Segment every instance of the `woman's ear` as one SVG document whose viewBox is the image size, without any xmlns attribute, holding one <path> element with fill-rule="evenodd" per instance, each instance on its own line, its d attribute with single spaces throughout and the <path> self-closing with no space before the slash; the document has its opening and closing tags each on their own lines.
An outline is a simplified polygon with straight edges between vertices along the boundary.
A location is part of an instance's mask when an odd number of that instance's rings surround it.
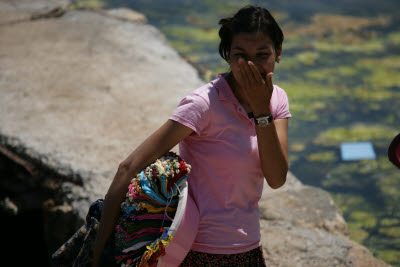
<svg viewBox="0 0 400 267">
<path fill-rule="evenodd" d="M 282 45 L 280 45 L 279 49 L 277 51 L 276 60 L 275 60 L 278 64 L 280 60 L 282 55 Z"/>
</svg>

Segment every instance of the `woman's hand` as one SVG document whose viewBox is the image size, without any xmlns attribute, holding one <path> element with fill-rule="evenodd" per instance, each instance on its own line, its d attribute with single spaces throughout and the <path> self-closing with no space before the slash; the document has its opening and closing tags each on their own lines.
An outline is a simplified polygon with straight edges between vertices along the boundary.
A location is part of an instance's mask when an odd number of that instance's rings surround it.
<svg viewBox="0 0 400 267">
<path fill-rule="evenodd" d="M 272 95 L 273 89 L 273 85 L 272 80 L 273 72 L 266 73 L 263 78 L 257 68 L 252 61 L 246 61 L 240 57 L 236 63 L 237 64 L 232 64 L 232 69 L 235 78 L 240 87 L 240 89 L 245 97 L 253 112 L 254 116 L 266 115 L 270 113 L 270 100 Z"/>
</svg>

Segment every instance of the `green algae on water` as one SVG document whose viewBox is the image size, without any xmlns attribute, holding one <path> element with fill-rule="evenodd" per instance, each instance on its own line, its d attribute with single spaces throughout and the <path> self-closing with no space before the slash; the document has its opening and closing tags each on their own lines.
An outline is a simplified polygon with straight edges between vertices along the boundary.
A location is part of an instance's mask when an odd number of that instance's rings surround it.
<svg viewBox="0 0 400 267">
<path fill-rule="evenodd" d="M 72 9 L 85 8 L 104 8 L 106 5 L 104 1 L 98 0 L 77 0 L 79 1 L 74 1 L 72 5 L 71 6 Z"/>
<path fill-rule="evenodd" d="M 384 41 L 380 40 L 373 39 L 373 40 L 366 41 L 359 44 L 347 44 L 343 43 L 338 40 L 333 42 L 325 41 L 317 41 L 312 44 L 315 49 L 320 51 L 327 52 L 341 52 L 362 53 L 366 53 L 371 54 L 379 52 L 383 52 L 385 48 Z"/>
<path fill-rule="evenodd" d="M 296 55 L 296 59 L 301 63 L 305 65 L 313 65 L 317 62 L 316 61 L 320 56 L 321 55 L 317 52 L 309 51 L 305 52 L 299 53 Z"/>
<path fill-rule="evenodd" d="M 167 26 L 164 26 L 162 29 L 169 37 L 175 39 L 188 41 L 192 43 L 196 42 L 207 43 L 216 43 L 219 41 L 218 30 L 217 28 L 209 29 L 201 28 L 192 26 L 171 25 Z"/>
<path fill-rule="evenodd" d="M 309 161 L 314 162 L 319 162 L 324 163 L 335 162 L 339 159 L 334 151 L 324 151 L 322 152 L 312 153 L 307 157 Z"/>
<path fill-rule="evenodd" d="M 389 45 L 396 46 L 400 46 L 400 32 L 393 32 L 388 35 L 388 41 Z"/>
<path fill-rule="evenodd" d="M 305 144 L 303 143 L 296 142 L 292 144 L 291 143 L 290 147 L 292 151 L 294 151 L 299 152 L 304 150 L 305 148 Z"/>
<path fill-rule="evenodd" d="M 325 146 L 338 146 L 342 142 L 369 141 L 375 139 L 383 139 L 390 140 L 398 133 L 398 129 L 393 128 L 387 126 L 374 124 L 370 125 L 359 123 L 345 127 L 335 127 L 322 132 L 319 135 L 313 143 Z"/>
</svg>

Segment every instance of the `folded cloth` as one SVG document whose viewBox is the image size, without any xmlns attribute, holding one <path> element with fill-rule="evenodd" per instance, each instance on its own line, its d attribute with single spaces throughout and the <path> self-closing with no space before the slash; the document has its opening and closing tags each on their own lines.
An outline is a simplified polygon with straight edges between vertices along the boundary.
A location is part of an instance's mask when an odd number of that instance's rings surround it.
<svg viewBox="0 0 400 267">
<path fill-rule="evenodd" d="M 399 168 L 400 168 L 400 132 L 392 141 L 388 149 L 388 157 L 391 162 L 396 166 Z"/>
<path fill-rule="evenodd" d="M 169 228 L 173 222 L 177 210 L 184 205 L 179 201 L 187 199 L 187 185 L 186 178 L 190 171 L 191 166 L 174 153 L 169 152 L 147 167 L 134 178 L 128 188 L 125 201 L 121 205 L 120 213 L 113 232 L 102 253 L 100 261 L 100 266 L 156 266 L 160 258 L 165 254 L 165 250 L 170 243 L 177 228 L 180 224 L 182 214 L 179 215 L 173 230 L 169 232 Z M 51 256 L 55 266 L 91 266 L 93 259 L 93 248 L 103 208 L 104 199 L 99 199 L 90 205 L 85 224 Z M 181 197 L 179 186 L 184 187 L 185 198 Z M 182 213 L 185 209 L 180 208 Z"/>
<path fill-rule="evenodd" d="M 139 173 L 132 180 L 127 193 L 125 201 L 121 204 L 121 210 L 125 213 L 117 220 L 115 239 L 118 252 L 115 258 L 122 266 L 134 266 L 134 260 L 140 266 L 155 266 L 159 260 L 165 253 L 165 248 L 171 241 L 173 236 L 169 234 L 169 228 L 175 215 L 180 198 L 178 193 L 180 192 L 179 186 L 186 182 L 187 175 L 190 171 L 191 166 L 187 164 L 178 156 L 171 152 L 158 159 Z M 136 245 L 149 240 L 153 241 L 151 244 L 146 246 L 146 250 L 139 261 L 136 257 L 137 255 L 134 248 L 141 247 Z M 146 210 L 148 214 L 154 215 L 162 212 L 163 216 L 158 219 L 148 220 L 137 220 L 138 216 L 143 214 L 143 210 Z M 143 228 L 150 228 L 159 227 L 159 233 L 149 231 L 142 233 Z M 135 252 L 135 256 L 130 254 Z"/>
</svg>

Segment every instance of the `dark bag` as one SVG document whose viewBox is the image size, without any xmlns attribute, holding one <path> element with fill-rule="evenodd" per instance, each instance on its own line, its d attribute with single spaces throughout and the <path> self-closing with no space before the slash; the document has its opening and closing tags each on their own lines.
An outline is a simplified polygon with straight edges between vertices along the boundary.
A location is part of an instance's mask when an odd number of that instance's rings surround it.
<svg viewBox="0 0 400 267">
<path fill-rule="evenodd" d="M 95 241 L 103 206 L 104 199 L 99 199 L 91 204 L 87 215 L 85 224 L 67 241 L 52 255 L 52 261 L 55 266 L 85 266 L 91 267 L 93 259 L 93 245 Z M 101 266 L 117 266 L 114 259 L 114 248 L 115 244 L 114 239 L 114 234 L 112 234 L 107 242 L 102 254 L 100 262 L 101 262 Z"/>
</svg>

